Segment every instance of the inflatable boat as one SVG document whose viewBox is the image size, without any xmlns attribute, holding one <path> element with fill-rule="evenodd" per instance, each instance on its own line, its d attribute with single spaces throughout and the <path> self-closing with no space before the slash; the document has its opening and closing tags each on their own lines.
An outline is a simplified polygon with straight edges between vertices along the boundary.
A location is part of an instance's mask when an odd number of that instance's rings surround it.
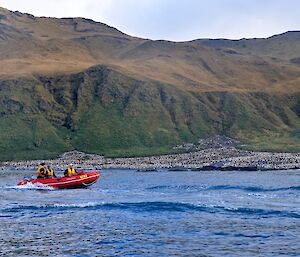
<svg viewBox="0 0 300 257">
<path fill-rule="evenodd" d="M 43 186 L 50 187 L 56 189 L 71 189 L 88 187 L 97 182 L 97 181 L 100 177 L 100 172 L 96 171 L 94 171 L 89 173 L 79 172 L 78 175 L 69 177 L 53 178 L 46 178 L 29 180 L 25 180 L 18 183 L 18 186 L 24 186 L 30 184 L 43 187 Z"/>
</svg>

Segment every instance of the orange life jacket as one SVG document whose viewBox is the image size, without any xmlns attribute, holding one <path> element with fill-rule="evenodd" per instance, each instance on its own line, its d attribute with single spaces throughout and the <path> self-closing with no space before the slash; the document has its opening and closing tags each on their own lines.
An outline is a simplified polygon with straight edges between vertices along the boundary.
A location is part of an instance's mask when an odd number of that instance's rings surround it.
<svg viewBox="0 0 300 257">
<path fill-rule="evenodd" d="M 40 165 L 37 171 L 37 177 L 44 178 L 45 177 L 47 172 L 45 167 L 41 165 Z"/>
<path fill-rule="evenodd" d="M 77 173 L 75 169 L 70 167 L 69 165 L 67 172 L 67 175 L 68 177 L 77 175 Z"/>
<path fill-rule="evenodd" d="M 49 177 L 53 177 L 54 176 L 54 172 L 52 168 L 48 169 L 47 170 L 47 176 Z"/>
</svg>

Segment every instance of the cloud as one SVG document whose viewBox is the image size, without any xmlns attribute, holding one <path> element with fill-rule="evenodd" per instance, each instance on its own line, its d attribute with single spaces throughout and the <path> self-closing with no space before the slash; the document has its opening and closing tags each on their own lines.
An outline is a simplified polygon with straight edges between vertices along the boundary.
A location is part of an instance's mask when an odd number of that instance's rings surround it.
<svg viewBox="0 0 300 257">
<path fill-rule="evenodd" d="M 269 36 L 290 30 L 296 30 L 300 28 L 300 17 L 299 13 L 300 1 L 296 0 L 181 0 L 80 0 L 53 0 L 49 1 L 35 0 L 1 0 L 0 4 L 5 7 L 14 10 L 31 13 L 35 15 L 44 16 L 66 17 L 77 16 L 85 17 L 106 23 L 119 29 L 128 34 L 136 36 L 154 39 L 164 39 L 180 41 L 198 38 L 229 38 L 233 39 L 247 37 L 264 37 Z"/>
</svg>

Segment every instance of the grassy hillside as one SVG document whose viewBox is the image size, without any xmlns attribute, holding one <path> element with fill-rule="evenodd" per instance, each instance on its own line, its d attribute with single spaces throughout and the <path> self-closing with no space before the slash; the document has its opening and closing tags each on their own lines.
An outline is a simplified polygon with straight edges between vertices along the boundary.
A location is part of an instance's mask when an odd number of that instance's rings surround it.
<svg viewBox="0 0 300 257">
<path fill-rule="evenodd" d="M 2 79 L 25 77 L 33 77 L 37 74 L 48 76 L 77 73 L 96 65 L 102 65 L 109 66 L 127 76 L 144 81 L 158 81 L 164 84 L 171 84 L 185 91 L 205 92 L 210 91 L 236 91 L 271 90 L 283 91 L 288 87 L 291 91 L 299 90 L 300 75 L 300 67 L 297 63 L 297 59 L 300 55 L 299 40 L 300 32 L 288 33 L 266 39 L 232 41 L 228 40 L 214 41 L 199 41 L 184 42 L 154 41 L 131 37 L 105 24 L 81 18 L 74 18 L 60 19 L 40 17 L 35 17 L 31 15 L 0 9 L 0 62 L 1 66 L 0 75 Z M 282 61 L 278 61 L 278 57 L 282 57 Z M 292 64 L 289 59 L 293 59 Z"/>
<path fill-rule="evenodd" d="M 164 153 L 169 151 L 176 144 L 184 142 L 195 142 L 201 138 L 217 134 L 227 135 L 249 144 L 252 149 L 299 151 L 300 140 L 299 133 L 300 129 L 299 94 L 275 94 L 256 92 L 207 92 L 199 93 L 183 91 L 174 86 L 155 82 L 148 82 L 136 80 L 104 66 L 97 66 L 77 74 L 54 77 L 39 77 L 34 80 L 17 80 L 1 82 L 1 117 L 0 126 L 1 146 L 0 159 L 38 158 L 54 156 L 64 151 L 74 149 L 113 156 Z"/>
<path fill-rule="evenodd" d="M 59 19 L 33 16 L 0 8 L 0 160 L 43 158 L 53 157 L 65 151 L 74 149 L 113 156 L 136 155 L 166 153 L 172 151 L 172 146 L 184 142 L 194 142 L 211 135 L 221 134 L 236 138 L 247 145 L 249 149 L 280 151 L 300 151 L 300 68 L 299 64 L 300 48 L 299 40 L 300 32 L 289 32 L 266 39 L 220 40 L 200 40 L 185 42 L 154 41 L 131 37 L 105 24 L 82 18 Z"/>
<path fill-rule="evenodd" d="M 297 63 L 297 59 L 299 58 L 300 48 L 299 39 L 300 41 L 300 31 L 289 31 L 283 34 L 275 35 L 266 39 L 261 38 L 251 39 L 231 40 L 223 39 L 219 39 L 197 40 L 200 44 L 215 48 L 228 49 L 235 50 L 227 53 L 235 54 L 242 53 L 246 54 L 250 54 L 260 56 L 276 62 L 282 61 L 289 62 L 293 64 Z"/>
</svg>

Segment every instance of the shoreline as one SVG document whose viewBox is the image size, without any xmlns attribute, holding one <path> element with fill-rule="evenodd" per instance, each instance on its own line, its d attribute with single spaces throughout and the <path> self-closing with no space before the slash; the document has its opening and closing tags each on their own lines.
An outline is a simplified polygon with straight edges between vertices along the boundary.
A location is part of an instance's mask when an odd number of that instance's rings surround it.
<svg viewBox="0 0 300 257">
<path fill-rule="evenodd" d="M 183 171 L 187 170 L 196 171 L 206 171 L 210 170 L 225 171 L 233 170 L 246 171 L 290 170 L 295 169 L 300 169 L 300 153 L 281 153 L 257 152 L 241 150 L 234 147 L 223 147 L 219 148 L 210 148 L 187 153 L 166 155 L 147 157 L 125 158 L 106 158 L 102 156 L 75 151 L 64 153 L 59 158 L 51 160 L 36 160 L 4 162 L 0 162 L 0 170 L 4 170 L 8 169 L 13 170 L 34 170 L 38 168 L 39 163 L 43 161 L 50 165 L 55 170 L 60 171 L 65 169 L 69 163 L 73 163 L 79 169 L 86 170 L 99 169 L 130 169 L 142 172 L 165 170 L 174 171 Z"/>
</svg>

